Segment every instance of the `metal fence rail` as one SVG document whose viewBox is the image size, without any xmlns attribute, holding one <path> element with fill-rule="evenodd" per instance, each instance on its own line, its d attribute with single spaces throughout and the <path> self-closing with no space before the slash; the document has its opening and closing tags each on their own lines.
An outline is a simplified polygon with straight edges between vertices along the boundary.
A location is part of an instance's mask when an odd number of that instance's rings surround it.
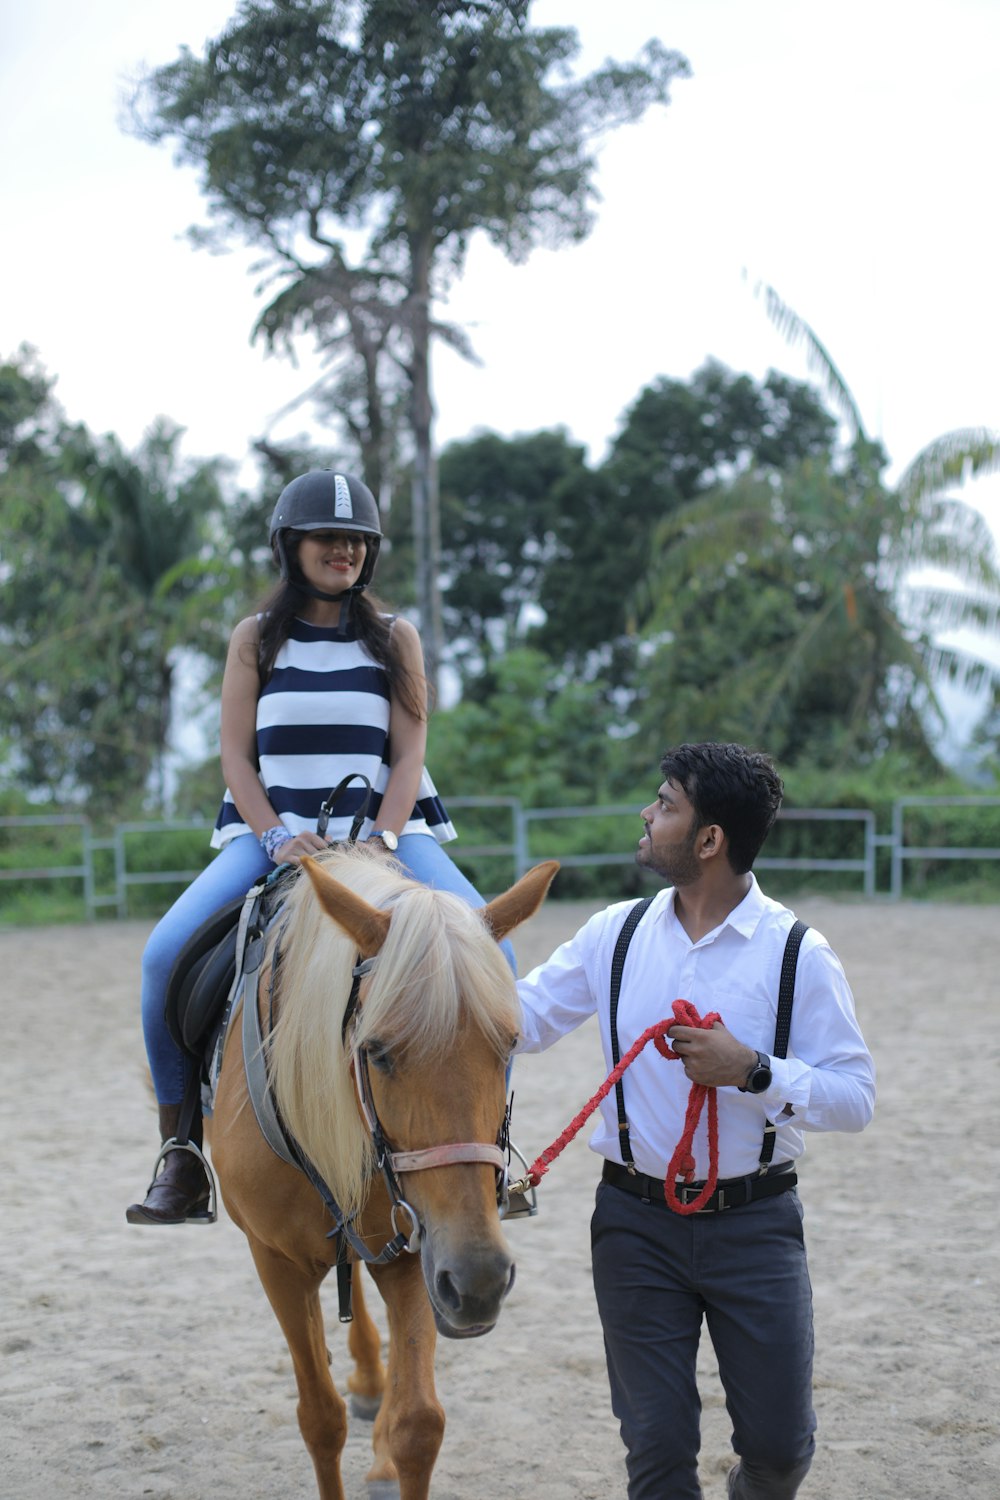
<svg viewBox="0 0 1000 1500">
<path fill-rule="evenodd" d="M 906 861 L 936 859 L 941 860 L 1000 860 L 1000 849 L 974 846 L 933 846 L 907 845 L 905 833 L 905 818 L 907 809 L 938 807 L 1000 807 L 1000 797 L 920 796 L 913 795 L 896 799 L 893 804 L 891 837 L 886 841 L 891 849 L 890 897 L 898 900 L 903 894 L 903 869 Z"/>
<path fill-rule="evenodd" d="M 876 883 L 875 853 L 877 842 L 874 813 L 869 810 L 839 809 L 790 809 L 779 812 L 778 822 L 855 822 L 863 828 L 863 853 L 857 858 L 844 858 L 759 856 L 754 867 L 788 870 L 856 872 L 864 875 L 864 894 L 874 894 Z M 518 876 L 539 859 L 551 856 L 552 850 L 530 849 L 530 833 L 532 826 L 545 822 L 571 819 L 576 822 L 609 816 L 634 817 L 638 814 L 634 803 L 592 807 L 521 809 L 518 820 L 522 831 L 516 834 Z M 630 850 L 621 852 L 604 851 L 584 854 L 558 853 L 561 864 L 566 868 L 635 863 L 635 843 Z"/>
<path fill-rule="evenodd" d="M 207 838 L 211 825 L 203 820 L 122 823 L 115 826 L 109 838 L 96 838 L 86 816 L 43 815 L 0 818 L 0 833 L 48 829 L 79 829 L 80 862 L 0 867 L 0 882 L 55 880 L 80 881 L 87 920 L 93 919 L 99 909 L 113 907 L 119 917 L 127 917 L 129 891 L 137 886 L 187 884 L 199 873 L 197 869 L 135 869 L 129 858 L 129 840 L 139 835 L 147 840 L 171 833 L 202 831 Z M 1000 860 L 1000 847 L 907 844 L 906 812 L 921 808 L 1000 808 L 1000 796 L 929 797 L 907 796 L 893 802 L 890 834 L 877 834 L 875 813 L 866 809 L 786 809 L 779 814 L 779 823 L 856 823 L 862 837 L 859 855 L 845 857 L 761 855 L 755 863 L 758 869 L 861 875 L 865 896 L 878 894 L 877 850 L 888 850 L 890 875 L 888 897 L 897 901 L 903 896 L 905 864 L 914 860 Z M 635 804 L 527 809 L 513 797 L 449 797 L 449 807 L 499 811 L 510 830 L 509 838 L 476 844 L 463 842 L 458 852 L 461 859 L 505 859 L 517 877 L 541 859 L 557 857 L 565 868 L 634 864 L 635 842 L 626 850 L 602 847 L 598 830 L 587 852 L 559 848 L 566 841 L 555 834 L 543 835 L 542 826 L 572 822 L 580 827 L 607 818 L 634 819 L 638 810 Z M 100 890 L 98 856 L 111 854 L 112 872 Z"/>
</svg>

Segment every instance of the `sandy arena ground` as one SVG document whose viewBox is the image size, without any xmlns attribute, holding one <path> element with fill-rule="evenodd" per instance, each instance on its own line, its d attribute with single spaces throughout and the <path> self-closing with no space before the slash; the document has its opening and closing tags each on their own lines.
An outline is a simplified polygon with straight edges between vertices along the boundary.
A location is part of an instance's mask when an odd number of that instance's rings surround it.
<svg viewBox="0 0 1000 1500">
<path fill-rule="evenodd" d="M 3 1319 L 0 1337 L 0 1493 L 4 1500 L 288 1500 L 315 1496 L 312 1467 L 298 1435 L 291 1363 L 240 1234 L 232 1224 L 152 1232 L 126 1227 L 122 1210 L 147 1183 L 156 1124 L 145 1093 L 135 982 L 147 923 L 0 932 L 0 970 L 8 1037 L 0 1058 Z M 1000 1180 L 1000 1038 L 997 1027 L 998 920 L 995 909 L 808 900 L 798 903 L 799 914 L 826 934 L 844 960 L 881 1077 L 877 1120 L 863 1137 L 812 1137 L 801 1175 L 816 1302 L 819 1448 L 804 1500 L 996 1500 L 1000 1493 L 1000 1342 L 997 1311 Z M 605 1500 L 625 1493 L 623 1453 L 609 1406 L 601 1340 L 589 1275 L 588 1220 L 598 1168 L 583 1133 L 554 1166 L 542 1187 L 540 1215 L 509 1226 L 519 1276 L 497 1330 L 473 1344 L 439 1345 L 439 1388 L 449 1421 L 433 1489 L 436 1500 Z M 603 1071 L 592 1022 L 547 1056 L 516 1064 L 515 1137 L 530 1159 L 551 1141 L 602 1081 Z M 732 1454 L 720 1387 L 707 1339 L 702 1353 L 703 1479 L 707 1500 L 721 1499 Z M 522 973 L 575 929 L 591 907 L 552 904 L 516 937 Z M 347 1495 L 363 1500 L 371 1429 L 355 1421 L 343 1462 Z M 342 1389 L 345 1371 L 331 1285 L 329 1336 Z"/>
</svg>

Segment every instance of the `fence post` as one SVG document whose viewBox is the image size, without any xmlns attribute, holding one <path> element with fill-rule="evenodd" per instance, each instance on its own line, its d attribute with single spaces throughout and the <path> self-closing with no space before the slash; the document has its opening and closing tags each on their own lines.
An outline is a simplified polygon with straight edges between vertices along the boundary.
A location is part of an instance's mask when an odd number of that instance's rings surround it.
<svg viewBox="0 0 1000 1500">
<path fill-rule="evenodd" d="M 902 883 L 903 861 L 902 851 L 903 843 L 903 799 L 897 799 L 893 802 L 892 813 L 891 874 L 890 887 L 890 898 L 898 902 L 902 895 Z"/>
<path fill-rule="evenodd" d="M 519 879 L 528 869 L 530 865 L 530 858 L 528 846 L 528 822 L 524 808 L 520 800 L 515 800 L 513 808 L 515 859 L 515 879 Z"/>
</svg>

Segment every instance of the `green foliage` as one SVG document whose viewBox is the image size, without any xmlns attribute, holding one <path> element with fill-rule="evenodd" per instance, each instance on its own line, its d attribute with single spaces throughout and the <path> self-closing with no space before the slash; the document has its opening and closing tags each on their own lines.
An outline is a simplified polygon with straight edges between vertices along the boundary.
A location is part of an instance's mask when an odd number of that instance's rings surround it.
<svg viewBox="0 0 1000 1500">
<path fill-rule="evenodd" d="M 7 448 L 0 471 L 1 563 L 4 579 L 3 663 L 0 667 L 0 739 L 6 748 L 2 771 L 59 807 L 85 799 L 91 811 L 136 806 L 160 764 L 168 735 L 175 648 L 217 641 L 219 616 L 205 607 L 205 569 L 199 551 L 209 520 L 221 505 L 217 464 L 183 464 L 178 455 L 179 430 L 165 423 L 155 425 L 134 457 L 126 454 L 113 436 L 94 441 L 83 429 L 68 429 L 49 402 L 47 382 L 22 361 L 5 367 L 0 383 L 22 400 L 8 403 Z"/>
<path fill-rule="evenodd" d="M 560 431 L 506 439 L 487 433 L 448 447 L 441 456 L 445 617 L 467 674 L 479 669 L 520 637 L 587 678 L 598 676 L 626 695 L 640 691 L 639 638 L 661 629 L 654 602 L 640 587 L 648 572 L 650 540 L 658 524 L 700 493 L 743 472 L 780 472 L 811 456 L 828 460 L 835 426 L 808 387 L 772 373 L 761 386 L 711 361 L 687 383 L 661 378 L 645 389 L 631 406 L 607 461 L 597 471 L 587 467 L 581 450 Z M 531 625 L 531 604 L 544 615 L 544 624 Z"/>
<path fill-rule="evenodd" d="M 878 555 L 868 563 L 911 636 L 919 635 L 919 673 L 927 690 L 937 681 L 962 681 L 967 687 L 1000 686 L 1000 669 L 995 668 L 987 650 L 930 647 L 930 635 L 943 629 L 969 625 L 983 636 L 995 635 L 1000 614 L 1000 573 L 995 540 L 982 515 L 950 493 L 950 488 L 974 478 L 1000 473 L 1000 433 L 976 428 L 956 430 L 934 439 L 911 460 L 893 492 L 884 492 L 878 534 Z M 790 343 L 802 346 L 854 438 L 852 453 L 854 466 L 869 486 L 876 489 L 885 459 L 879 446 L 868 438 L 854 397 L 832 357 L 808 323 L 784 302 L 773 288 L 759 283 L 754 292 L 763 299 L 769 316 Z M 913 581 L 915 569 L 939 569 L 949 576 L 944 584 Z"/>
<path fill-rule="evenodd" d="M 558 608 L 553 598 L 543 600 L 556 638 L 569 639 L 575 624 L 579 650 L 597 649 L 620 633 L 650 629 L 650 601 L 639 585 L 648 574 L 650 541 L 659 525 L 668 524 L 680 508 L 716 486 L 730 484 L 739 474 L 783 472 L 806 458 L 829 459 L 836 426 L 807 386 L 772 372 L 761 385 L 710 360 L 687 382 L 661 377 L 644 389 L 630 407 L 601 474 L 603 492 L 587 517 L 584 543 L 588 591 L 603 604 L 582 617 L 568 588 L 563 588 Z"/>
<path fill-rule="evenodd" d="M 497 663 L 487 699 L 465 698 L 452 709 L 435 713 L 431 721 L 428 762 L 439 785 L 455 795 L 516 795 L 528 806 L 570 806 L 581 802 L 614 800 L 619 793 L 618 758 L 613 730 L 609 734 L 609 707 L 599 686 L 566 679 L 542 653 L 523 647 L 506 653 Z"/>
<path fill-rule="evenodd" d="M 518 643 L 526 631 L 522 616 L 527 606 L 540 604 L 548 574 L 566 555 L 566 543 L 559 540 L 589 481 L 583 448 L 572 442 L 562 429 L 507 439 L 487 432 L 445 448 L 439 466 L 442 513 L 442 563 L 446 578 L 443 590 L 444 618 L 450 640 L 452 660 L 469 673 L 488 671 L 492 662 Z"/>
</svg>

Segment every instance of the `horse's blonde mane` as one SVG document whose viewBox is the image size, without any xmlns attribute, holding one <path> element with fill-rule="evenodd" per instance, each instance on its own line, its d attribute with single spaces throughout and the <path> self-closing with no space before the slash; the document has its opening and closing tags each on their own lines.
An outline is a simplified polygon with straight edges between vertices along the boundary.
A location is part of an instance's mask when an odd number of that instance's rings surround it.
<svg viewBox="0 0 1000 1500">
<path fill-rule="evenodd" d="M 461 1026 L 476 1025 L 501 1055 L 510 1046 L 520 1021 L 511 973 L 497 945 L 474 910 L 457 896 L 420 886 L 362 846 L 334 850 L 320 857 L 329 874 L 374 906 L 392 912 L 388 935 L 370 976 L 363 984 L 363 1000 L 354 1034 L 357 1045 L 374 1038 L 418 1062 L 443 1053 Z M 307 877 L 302 873 L 291 888 L 281 923 L 278 975 L 278 1020 L 268 1045 L 269 1067 L 277 1104 L 284 1119 L 346 1214 L 362 1206 L 375 1165 L 370 1140 L 359 1115 L 342 1032 L 356 950 L 354 942 L 322 908 Z"/>
</svg>

